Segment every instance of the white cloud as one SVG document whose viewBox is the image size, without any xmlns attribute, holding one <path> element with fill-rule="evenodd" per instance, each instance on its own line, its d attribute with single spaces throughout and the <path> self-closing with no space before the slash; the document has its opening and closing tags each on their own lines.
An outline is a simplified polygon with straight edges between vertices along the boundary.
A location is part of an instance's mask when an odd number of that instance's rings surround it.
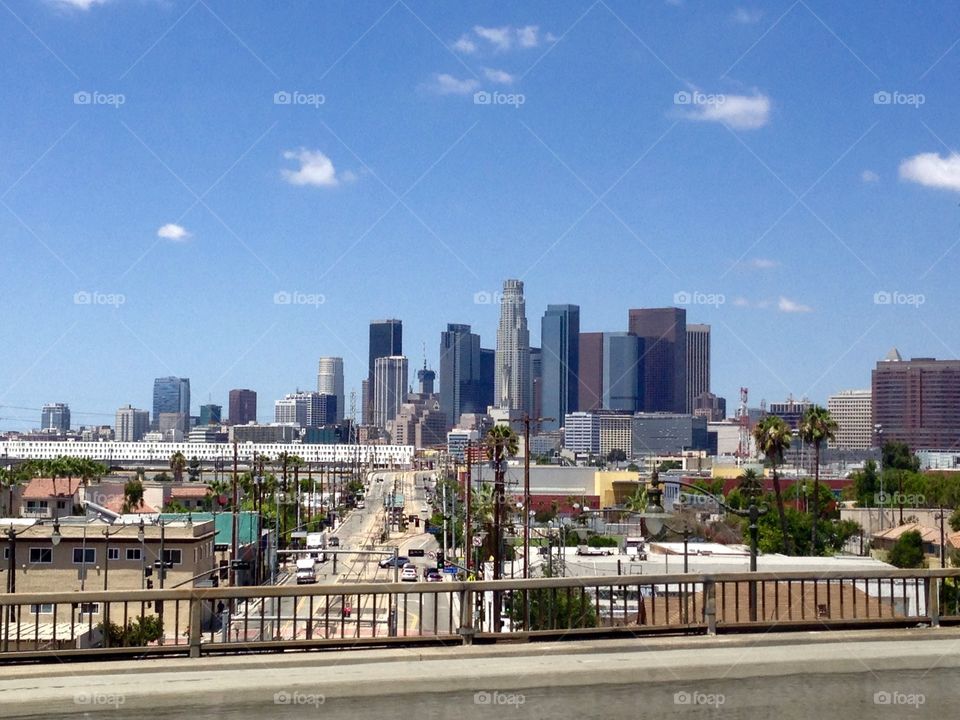
<svg viewBox="0 0 960 720">
<path fill-rule="evenodd" d="M 771 269 L 780 265 L 779 261 L 767 258 L 754 258 L 744 263 L 750 268 L 763 270 L 766 269 Z"/>
<path fill-rule="evenodd" d="M 880 176 L 875 172 L 868 169 L 864 169 L 861 174 L 861 180 L 866 183 L 874 183 L 880 181 Z"/>
<path fill-rule="evenodd" d="M 901 179 L 917 183 L 923 186 L 960 191 L 960 154 L 952 153 L 946 157 L 942 157 L 935 153 L 922 153 L 906 159 L 902 161 L 899 167 L 899 174 Z"/>
<path fill-rule="evenodd" d="M 781 312 L 788 313 L 803 313 L 812 312 L 812 308 L 810 306 L 799 303 L 783 296 L 779 296 L 778 308 Z"/>
<path fill-rule="evenodd" d="M 733 305 L 737 307 L 749 307 L 750 303 L 746 298 L 738 297 L 733 300 Z"/>
<path fill-rule="evenodd" d="M 465 95 L 473 93 L 479 86 L 479 82 L 475 79 L 471 78 L 460 79 L 448 74 L 437 74 L 432 83 L 427 86 L 430 91 L 443 95 L 455 94 L 458 95 Z"/>
<path fill-rule="evenodd" d="M 556 42 L 557 38 L 550 32 L 542 34 L 538 25 L 530 25 L 519 27 L 508 25 L 500 27 L 488 27 L 477 25 L 472 30 L 475 37 L 487 45 L 496 52 L 506 52 L 515 48 L 524 49 L 534 48 L 549 43 Z M 472 54 L 478 50 L 477 42 L 467 34 L 460 37 L 453 45 L 454 49 L 465 54 Z"/>
<path fill-rule="evenodd" d="M 177 224 L 172 223 L 168 223 L 159 228 L 156 235 L 161 238 L 173 241 L 182 241 L 187 239 L 192 235 L 185 228 Z"/>
<path fill-rule="evenodd" d="M 742 24 L 756 24 L 763 18 L 763 12 L 758 9 L 749 9 L 742 7 L 737 7 L 731 18 L 735 23 Z"/>
<path fill-rule="evenodd" d="M 473 54 L 477 49 L 477 45 L 468 35 L 464 34 L 451 46 L 456 51 L 465 54 Z"/>
<path fill-rule="evenodd" d="M 303 186 L 332 187 L 339 183 L 332 161 L 323 153 L 317 150 L 310 150 L 302 148 L 295 151 L 285 151 L 282 156 L 288 160 L 297 160 L 301 166 L 296 170 L 282 169 L 282 175 L 287 182 L 293 185 Z"/>
<path fill-rule="evenodd" d="M 695 121 L 718 122 L 726 124 L 733 128 L 743 130 L 756 129 L 764 126 L 768 123 L 771 104 L 768 96 L 757 94 L 752 96 L 732 95 L 723 95 L 707 96 L 707 100 L 697 105 L 687 116 Z"/>
<path fill-rule="evenodd" d="M 513 83 L 515 79 L 514 76 L 507 72 L 499 69 L 484 68 L 484 74 L 488 80 L 495 83 L 508 85 Z"/>
<path fill-rule="evenodd" d="M 53 3 L 62 7 L 70 7 L 88 11 L 92 6 L 105 4 L 107 0 L 52 0 Z"/>
</svg>

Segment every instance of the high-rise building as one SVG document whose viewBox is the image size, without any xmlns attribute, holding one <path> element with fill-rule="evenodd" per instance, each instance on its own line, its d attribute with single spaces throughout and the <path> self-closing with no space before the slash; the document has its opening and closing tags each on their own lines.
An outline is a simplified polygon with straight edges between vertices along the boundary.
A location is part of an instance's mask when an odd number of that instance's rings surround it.
<svg viewBox="0 0 960 720">
<path fill-rule="evenodd" d="M 204 426 L 216 424 L 220 424 L 222 416 L 222 406 L 214 404 L 200 405 L 200 414 L 198 423 L 200 426 Z"/>
<path fill-rule="evenodd" d="M 530 413 L 532 417 L 542 417 L 542 355 L 541 348 L 530 347 L 530 398 L 531 406 Z"/>
<path fill-rule="evenodd" d="M 686 330 L 686 414 L 693 414 L 695 399 L 704 393 L 710 393 L 711 326 L 704 324 L 688 324 Z"/>
<path fill-rule="evenodd" d="M 878 362 L 872 373 L 872 415 L 875 435 L 874 444 L 880 445 L 890 441 L 906 443 L 912 450 L 949 450 L 960 446 L 960 361 L 919 358 L 903 361 L 896 350 L 892 350 L 885 360 Z"/>
<path fill-rule="evenodd" d="M 337 408 L 336 424 L 342 422 L 345 410 L 344 377 L 343 359 L 339 357 L 320 357 L 318 367 L 318 380 L 317 391 L 322 394 L 332 395 L 336 396 Z"/>
<path fill-rule="evenodd" d="M 256 422 L 257 418 L 257 392 L 247 389 L 232 389 L 229 393 L 229 401 L 228 405 L 229 417 L 229 423 L 232 425 L 245 425 L 252 422 Z"/>
<path fill-rule="evenodd" d="M 603 333 L 603 366 L 602 407 L 606 410 L 619 411 L 632 413 L 640 410 L 643 394 L 641 383 L 643 379 L 643 341 L 635 335 L 628 333 Z"/>
<path fill-rule="evenodd" d="M 600 451 L 600 417 L 597 413 L 580 411 L 567 414 L 564 421 L 564 447 L 573 453 L 597 455 Z"/>
<path fill-rule="evenodd" d="M 771 402 L 768 407 L 768 414 L 779 416 L 789 425 L 792 430 L 796 430 L 804 413 L 815 404 L 805 397 L 801 400 L 795 400 L 791 394 L 786 401 L 780 402 Z"/>
<path fill-rule="evenodd" d="M 451 426 L 459 422 L 460 415 L 464 413 L 486 412 L 486 405 L 481 404 L 480 386 L 482 381 L 480 371 L 481 357 L 480 338 L 478 334 L 472 333 L 470 325 L 462 324 L 447 324 L 447 330 L 441 333 L 440 350 L 440 407 Z"/>
<path fill-rule="evenodd" d="M 577 390 L 579 410 L 583 412 L 597 411 L 603 407 L 603 339 L 604 333 L 600 332 L 580 333 L 579 340 L 579 377 Z"/>
<path fill-rule="evenodd" d="M 523 281 L 509 279 L 505 281 L 501 301 L 501 311 L 497 334 L 495 381 L 495 404 L 500 407 L 528 412 L 532 409 L 531 393 L 532 389 L 530 370 L 530 347 L 523 291 Z"/>
<path fill-rule="evenodd" d="M 495 379 L 496 375 L 496 350 L 492 349 L 480 348 L 480 379 L 478 385 L 478 408 L 475 412 L 485 413 L 489 407 L 495 404 L 496 391 L 495 389 L 496 383 Z"/>
<path fill-rule="evenodd" d="M 115 439 L 120 442 L 139 442 L 149 430 L 150 422 L 150 411 L 137 409 L 128 405 L 117 410 L 115 420 Z"/>
<path fill-rule="evenodd" d="M 422 395 L 434 395 L 434 385 L 436 377 L 436 372 L 427 368 L 426 361 L 424 359 L 424 366 L 417 372 L 418 384 L 418 392 Z"/>
<path fill-rule="evenodd" d="M 541 404 L 542 416 L 555 419 L 541 424 L 544 430 L 554 430 L 562 426 L 566 415 L 577 411 L 579 390 L 578 381 L 580 368 L 579 361 L 580 342 L 579 321 L 580 310 L 578 305 L 563 304 L 559 305 L 548 305 L 541 322 Z"/>
<path fill-rule="evenodd" d="M 185 419 L 180 430 L 185 433 L 188 429 L 186 425 L 190 416 L 190 382 L 188 378 L 181 378 L 170 376 L 155 379 L 153 391 L 153 424 L 159 428 L 159 414 L 164 413 L 174 413 L 181 414 Z"/>
<path fill-rule="evenodd" d="M 709 392 L 703 392 L 695 397 L 692 414 L 698 417 L 702 417 L 706 418 L 708 422 L 718 422 L 723 421 L 726 417 L 726 399 Z"/>
<path fill-rule="evenodd" d="M 49 403 L 42 406 L 41 430 L 50 431 L 65 432 L 70 430 L 71 423 L 70 410 L 68 405 L 64 403 Z"/>
<path fill-rule="evenodd" d="M 408 359 L 404 356 L 389 356 L 376 358 L 374 374 L 373 424 L 384 429 L 398 414 L 406 396 L 408 377 Z"/>
<path fill-rule="evenodd" d="M 275 423 L 282 424 L 294 424 L 302 428 L 313 428 L 336 424 L 337 406 L 337 399 L 336 395 L 313 392 L 298 392 L 287 395 L 283 398 L 275 402 Z"/>
<path fill-rule="evenodd" d="M 368 424 L 377 424 L 372 417 L 378 393 L 375 370 L 377 358 L 386 357 L 398 357 L 403 355 L 402 340 L 402 321 L 397 319 L 376 320 L 370 323 L 369 331 L 368 376 L 367 396 L 364 400 L 364 422 Z"/>
<path fill-rule="evenodd" d="M 834 440 L 829 442 L 828 446 L 843 449 L 869 449 L 873 444 L 872 403 L 872 395 L 870 389 L 859 389 L 842 391 L 828 397 L 827 408 L 832 418 L 837 424 Z"/>
<path fill-rule="evenodd" d="M 686 310 L 679 308 L 629 309 L 629 332 L 643 339 L 644 376 L 643 385 L 643 411 L 686 413 L 687 400 L 686 365 Z"/>
</svg>

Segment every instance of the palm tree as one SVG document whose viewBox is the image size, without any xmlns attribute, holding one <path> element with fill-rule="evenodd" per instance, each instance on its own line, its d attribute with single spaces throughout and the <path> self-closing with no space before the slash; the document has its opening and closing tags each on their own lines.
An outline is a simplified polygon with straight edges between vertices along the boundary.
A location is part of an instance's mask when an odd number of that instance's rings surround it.
<svg viewBox="0 0 960 720">
<path fill-rule="evenodd" d="M 743 475 L 739 479 L 738 489 L 743 496 L 749 500 L 759 498 L 763 490 L 762 481 L 755 469 L 750 468 L 744 471 Z"/>
<path fill-rule="evenodd" d="M 7 508 L 8 517 L 13 517 L 13 502 L 14 490 L 25 482 L 31 476 L 25 465 L 14 465 L 4 469 L 0 469 L 0 487 L 5 487 L 8 493 Z"/>
<path fill-rule="evenodd" d="M 518 435 L 507 425 L 495 425 L 488 433 L 485 440 L 496 469 L 495 475 L 494 498 L 494 579 L 499 579 L 501 575 L 503 512 L 505 502 L 504 473 L 503 465 L 507 457 L 516 455 L 518 451 Z M 495 608 L 495 619 L 499 620 L 499 608 Z"/>
<path fill-rule="evenodd" d="M 806 442 L 813 445 L 815 458 L 815 474 L 813 490 L 813 512 L 811 534 L 813 552 L 816 552 L 819 515 L 819 480 L 821 448 L 824 441 L 834 440 L 837 429 L 837 423 L 831 416 L 828 410 L 817 404 L 808 408 L 804 413 L 798 425 L 799 436 Z"/>
<path fill-rule="evenodd" d="M 792 552 L 793 543 L 788 531 L 786 516 L 777 468 L 778 464 L 782 464 L 785 450 L 789 448 L 791 441 L 791 428 L 781 417 L 774 415 L 768 415 L 754 426 L 753 435 L 758 450 L 764 455 L 771 466 L 772 472 L 772 479 L 784 546 L 788 553 Z"/>
<path fill-rule="evenodd" d="M 124 498 L 121 510 L 124 514 L 132 512 L 140 508 L 143 501 L 144 491 L 143 484 L 138 480 L 128 480 L 124 486 Z"/>
<path fill-rule="evenodd" d="M 169 466 L 173 473 L 174 479 L 177 483 L 182 482 L 183 474 L 187 466 L 187 460 L 181 451 L 177 451 L 171 456 Z"/>
</svg>

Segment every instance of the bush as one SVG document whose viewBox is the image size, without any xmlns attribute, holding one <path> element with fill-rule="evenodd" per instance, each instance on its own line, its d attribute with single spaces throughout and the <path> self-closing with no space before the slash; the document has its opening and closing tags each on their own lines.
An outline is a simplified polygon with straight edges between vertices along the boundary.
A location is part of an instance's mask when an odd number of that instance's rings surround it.
<svg viewBox="0 0 960 720">
<path fill-rule="evenodd" d="M 615 537 L 599 535 L 594 535 L 589 537 L 587 543 L 589 547 L 619 547 L 619 540 Z"/>
<path fill-rule="evenodd" d="M 922 537 L 918 531 L 909 531 L 902 534 L 890 550 L 888 560 L 894 566 L 900 568 L 923 568 L 926 564 L 922 544 Z"/>
<path fill-rule="evenodd" d="M 163 634 L 163 625 L 161 619 L 157 616 L 146 616 L 141 618 L 137 618 L 125 626 L 121 626 L 111 622 L 106 625 L 105 639 L 109 639 L 109 646 L 114 647 L 126 647 L 145 646 L 160 639 Z M 96 628 L 104 633 L 104 624 L 100 623 Z"/>
</svg>

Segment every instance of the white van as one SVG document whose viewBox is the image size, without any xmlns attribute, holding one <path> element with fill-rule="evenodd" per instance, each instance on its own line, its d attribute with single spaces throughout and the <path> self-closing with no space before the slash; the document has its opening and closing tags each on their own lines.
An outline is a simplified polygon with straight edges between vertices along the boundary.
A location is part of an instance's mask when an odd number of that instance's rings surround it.
<svg viewBox="0 0 960 720">
<path fill-rule="evenodd" d="M 296 560 L 296 584 L 311 584 L 317 582 L 314 560 L 312 557 L 306 557 Z"/>
</svg>

